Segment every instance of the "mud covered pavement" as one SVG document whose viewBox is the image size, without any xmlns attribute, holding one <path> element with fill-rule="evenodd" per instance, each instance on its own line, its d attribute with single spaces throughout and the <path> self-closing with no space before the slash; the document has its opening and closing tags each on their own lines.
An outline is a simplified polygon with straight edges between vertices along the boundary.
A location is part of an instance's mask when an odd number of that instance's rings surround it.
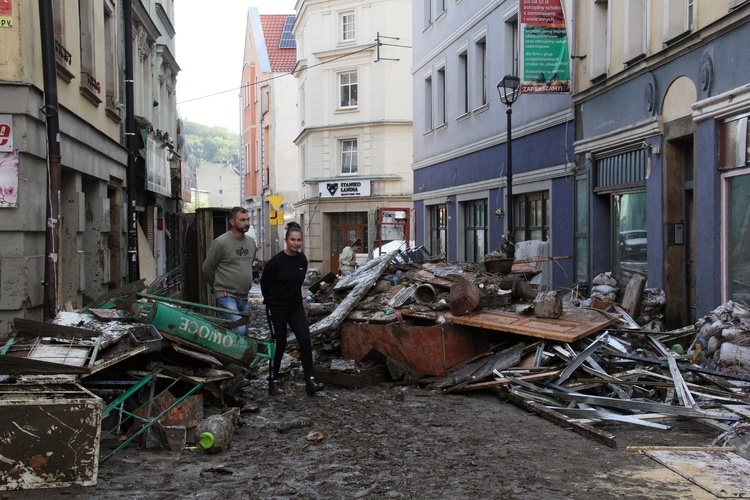
<svg viewBox="0 0 750 500">
<path fill-rule="evenodd" d="M 265 381 L 255 380 L 242 391 L 250 400 L 229 450 L 213 456 L 200 451 L 147 451 L 131 445 L 100 467 L 98 484 L 92 488 L 77 487 L 44 491 L 54 497 L 61 494 L 79 498 L 416 498 L 715 498 L 644 455 L 624 450 L 626 445 L 707 445 L 714 433 L 697 424 L 678 422 L 668 432 L 608 424 L 607 429 L 618 435 L 618 449 L 610 449 L 503 402 L 491 391 L 469 395 L 446 395 L 414 387 L 400 388 L 387 383 L 355 390 L 331 386 L 314 397 L 305 396 L 302 381 L 290 381 L 285 395 L 272 398 L 265 395 Z M 278 425 L 308 419 L 311 425 L 280 433 Z M 40 491 L 10 492 L 10 498 L 34 498 Z M 316 443 L 305 438 L 312 433 L 321 433 L 324 438 Z M 116 443 L 102 443 L 103 450 Z"/>
</svg>

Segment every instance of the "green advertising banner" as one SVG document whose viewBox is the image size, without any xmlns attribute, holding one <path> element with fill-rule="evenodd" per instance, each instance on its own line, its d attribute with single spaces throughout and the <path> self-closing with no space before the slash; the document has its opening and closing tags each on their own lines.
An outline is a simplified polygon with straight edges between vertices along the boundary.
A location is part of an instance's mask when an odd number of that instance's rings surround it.
<svg viewBox="0 0 750 500">
<path fill-rule="evenodd" d="M 520 0 L 522 35 L 522 46 L 523 50 L 521 80 L 521 93 L 570 93 L 570 63 L 567 32 L 560 0 Z"/>
</svg>

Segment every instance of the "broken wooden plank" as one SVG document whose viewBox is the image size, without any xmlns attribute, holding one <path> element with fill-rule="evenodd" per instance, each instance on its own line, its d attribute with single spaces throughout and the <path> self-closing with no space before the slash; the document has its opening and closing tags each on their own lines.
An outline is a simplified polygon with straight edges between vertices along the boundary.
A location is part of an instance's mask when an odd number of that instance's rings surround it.
<svg viewBox="0 0 750 500">
<path fill-rule="evenodd" d="M 198 352 L 194 350 L 190 349 L 178 344 L 173 344 L 172 347 L 174 351 L 185 356 L 198 360 L 215 367 L 219 368 L 224 366 L 222 362 L 212 355 L 207 353 Z"/>
<path fill-rule="evenodd" d="M 89 369 L 81 366 L 72 366 L 63 364 L 37 360 L 36 359 L 16 357 L 9 355 L 4 355 L 0 357 L 0 374 L 13 375 L 28 375 L 51 374 L 85 374 L 89 373 Z"/>
<path fill-rule="evenodd" d="M 740 419 L 738 415 L 731 413 L 707 410 L 700 410 L 700 409 L 655 402 L 632 400 L 624 400 L 613 398 L 576 393 L 555 392 L 552 396 L 565 401 L 573 401 L 579 403 L 585 403 L 600 406 L 611 407 L 626 410 L 641 410 L 651 412 L 655 412 L 678 416 L 694 418 L 702 418 L 722 420 L 736 421 Z"/>
<path fill-rule="evenodd" d="M 664 347 L 659 340 L 652 335 L 648 335 L 650 340 L 660 354 L 667 359 L 668 365 L 680 404 L 687 407 L 697 407 L 696 403 L 685 382 L 679 369 L 675 358 Z"/>
<path fill-rule="evenodd" d="M 601 315 L 588 309 L 572 308 L 564 311 L 560 318 L 539 318 L 532 316 L 526 316 L 495 310 L 483 310 L 464 316 L 455 316 L 449 313 L 444 314 L 445 319 L 451 323 L 460 324 L 493 330 L 571 343 L 586 337 L 613 324 L 615 320 Z"/>
<path fill-rule="evenodd" d="M 402 306 L 411 299 L 417 287 L 417 286 L 412 284 L 399 290 L 393 297 L 388 300 L 388 305 L 393 308 L 398 308 Z"/>
<path fill-rule="evenodd" d="M 670 426 L 644 420 L 628 415 L 618 414 L 604 410 L 592 408 L 577 408 L 555 407 L 551 409 L 560 413 L 577 419 L 582 418 L 591 419 L 595 419 L 620 422 L 625 423 L 663 430 L 670 430 Z"/>
<path fill-rule="evenodd" d="M 714 495 L 721 498 L 738 497 L 747 497 L 750 493 L 750 477 L 747 473 L 750 468 L 750 462 L 735 453 L 724 451 L 682 451 L 655 450 L 645 452 L 646 455 Z"/>
<path fill-rule="evenodd" d="M 464 392 L 489 388 L 499 387 L 513 384 L 519 380 L 524 381 L 533 381 L 551 378 L 560 374 L 560 370 L 551 371 L 518 377 L 501 379 L 492 381 L 482 382 L 471 384 L 461 388 L 453 390 L 447 390 L 444 392 Z"/>
<path fill-rule="evenodd" d="M 617 447 L 615 436 L 596 429 L 589 425 L 577 422 L 570 418 L 533 401 L 529 401 L 511 391 L 508 395 L 508 401 L 547 420 L 563 427 L 571 430 L 583 436 L 613 448 Z"/>
<path fill-rule="evenodd" d="M 397 249 L 383 256 L 373 259 L 363 266 L 362 273 L 358 270 L 342 279 L 334 288 L 334 290 L 341 290 L 353 285 L 353 288 L 330 315 L 314 324 L 310 328 L 311 335 L 315 335 L 338 327 L 369 290 L 389 265 L 396 254 Z M 356 277 L 356 281 L 351 280 L 352 277 Z"/>
<path fill-rule="evenodd" d="M 598 349 L 604 342 L 609 333 L 605 332 L 595 340 L 583 351 L 574 358 L 562 372 L 559 378 L 553 382 L 556 385 L 560 385 L 568 379 L 582 363 Z"/>
<path fill-rule="evenodd" d="M 638 317 L 642 294 L 646 284 L 647 278 L 641 274 L 635 273 L 626 286 L 623 299 L 621 303 L 624 309 L 628 312 L 630 316 L 634 318 Z"/>
<path fill-rule="evenodd" d="M 632 452 L 638 452 L 640 453 L 650 451 L 703 451 L 710 452 L 715 451 L 736 452 L 737 448 L 734 446 L 721 447 L 713 446 L 679 446 L 657 445 L 653 445 L 651 446 L 627 446 L 625 451 Z"/>
</svg>

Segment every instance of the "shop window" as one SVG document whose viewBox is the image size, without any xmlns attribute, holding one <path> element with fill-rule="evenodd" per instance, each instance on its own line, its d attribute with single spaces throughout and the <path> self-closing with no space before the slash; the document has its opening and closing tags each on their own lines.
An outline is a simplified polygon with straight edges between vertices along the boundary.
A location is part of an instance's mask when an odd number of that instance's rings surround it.
<svg viewBox="0 0 750 500">
<path fill-rule="evenodd" d="M 430 233 L 429 242 L 429 249 L 432 255 L 447 255 L 446 241 L 447 237 L 447 206 L 444 204 L 432 205 L 428 207 L 429 219 L 429 229 Z"/>
<path fill-rule="evenodd" d="M 724 187 L 725 191 L 726 237 L 726 269 L 727 277 L 725 284 L 727 300 L 739 300 L 750 303 L 750 170 L 744 169 L 726 177 Z"/>
<path fill-rule="evenodd" d="M 612 202 L 613 238 L 613 270 L 623 290 L 634 274 L 647 275 L 647 200 L 645 191 L 623 193 L 613 193 L 611 198 Z"/>
<path fill-rule="evenodd" d="M 516 242 L 533 240 L 548 241 L 549 235 L 550 206 L 549 191 L 541 191 L 539 192 L 527 193 L 514 196 L 514 237 Z"/>
<path fill-rule="evenodd" d="M 484 257 L 487 252 L 488 245 L 487 200 L 476 200 L 463 203 L 464 215 L 464 224 L 465 260 L 468 262 L 480 262 Z"/>
</svg>

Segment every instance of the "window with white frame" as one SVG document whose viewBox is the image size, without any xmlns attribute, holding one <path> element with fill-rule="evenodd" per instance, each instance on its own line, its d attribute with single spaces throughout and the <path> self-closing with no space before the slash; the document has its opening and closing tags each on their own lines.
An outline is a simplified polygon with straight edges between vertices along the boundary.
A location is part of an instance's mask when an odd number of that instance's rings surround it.
<svg viewBox="0 0 750 500">
<path fill-rule="evenodd" d="M 348 12 L 340 15 L 341 23 L 341 41 L 346 42 L 355 41 L 355 14 L 352 12 Z"/>
<path fill-rule="evenodd" d="M 358 93 L 357 74 L 356 70 L 339 74 L 339 104 L 341 108 L 349 108 L 357 106 L 357 97 Z"/>
<path fill-rule="evenodd" d="M 427 27 L 432 24 L 432 0 L 423 0 L 424 18 L 424 26 Z"/>
<path fill-rule="evenodd" d="M 592 5 L 592 11 L 590 20 L 591 24 L 589 44 L 589 53 L 591 61 L 589 67 L 589 78 L 592 80 L 597 80 L 606 75 L 608 70 L 609 35 L 608 18 L 608 4 L 607 0 L 595 0 Z"/>
<path fill-rule="evenodd" d="M 519 76 L 519 49 L 520 43 L 518 25 L 518 13 L 516 12 L 505 19 L 504 30 L 505 56 L 503 76 L 507 74 L 514 76 Z"/>
<path fill-rule="evenodd" d="M 722 230 L 723 264 L 723 300 L 737 300 L 746 301 L 750 300 L 750 174 L 748 148 L 750 141 L 748 116 L 730 120 L 722 124 L 720 130 L 720 163 L 722 170 L 722 216 L 723 224 Z"/>
<path fill-rule="evenodd" d="M 92 0 L 79 0 L 79 7 L 80 48 L 81 50 L 80 58 L 82 79 L 81 86 L 86 88 L 95 94 L 101 91 L 99 82 L 95 79 L 95 52 L 94 29 L 94 5 Z"/>
<path fill-rule="evenodd" d="M 459 115 L 463 115 L 469 112 L 469 77 L 468 54 L 466 49 L 464 49 L 458 53 L 458 95 Z"/>
<path fill-rule="evenodd" d="M 475 109 L 487 104 L 487 65 L 486 38 L 483 36 L 474 42 L 474 69 L 472 72 L 474 84 L 476 90 L 475 94 L 477 101 L 475 104 Z"/>
<path fill-rule="evenodd" d="M 354 174 L 358 172 L 358 163 L 357 140 L 356 138 L 352 139 L 344 139 L 339 141 L 340 145 L 340 152 L 341 174 Z"/>
<path fill-rule="evenodd" d="M 624 46 L 625 52 L 624 56 L 626 63 L 633 62 L 640 59 L 646 52 L 647 21 L 646 0 L 627 0 L 625 8 L 625 15 Z"/>
<path fill-rule="evenodd" d="M 437 7 L 436 12 L 438 16 L 445 12 L 446 12 L 447 8 L 446 3 L 447 5 L 447 0 L 437 0 Z"/>
<path fill-rule="evenodd" d="M 433 99 L 432 78 L 431 76 L 427 76 L 424 81 L 424 121 L 425 131 L 431 131 L 433 128 Z"/>
<path fill-rule="evenodd" d="M 689 32 L 693 29 L 695 10 L 695 0 L 666 0 L 664 4 L 665 8 L 664 19 L 664 43 L 668 45 L 681 39 L 683 35 Z"/>
<path fill-rule="evenodd" d="M 446 73 L 445 66 L 442 67 L 438 68 L 436 73 L 437 79 L 436 83 L 437 87 L 436 117 L 436 121 L 437 127 L 446 123 Z"/>
<path fill-rule="evenodd" d="M 105 58 L 105 76 L 106 98 L 106 106 L 110 109 L 116 109 L 119 104 L 118 94 L 117 90 L 119 86 L 116 69 L 117 63 L 117 48 L 116 18 L 113 7 L 106 1 L 104 4 L 104 37 L 105 53 L 109 55 Z"/>
</svg>

